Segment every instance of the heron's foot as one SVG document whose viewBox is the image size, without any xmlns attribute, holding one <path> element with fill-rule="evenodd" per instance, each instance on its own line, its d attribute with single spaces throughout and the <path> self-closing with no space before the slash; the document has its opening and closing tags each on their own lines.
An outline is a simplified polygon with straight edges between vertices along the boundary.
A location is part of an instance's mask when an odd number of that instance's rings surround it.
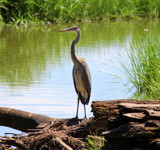
<svg viewBox="0 0 160 150">
<path fill-rule="evenodd" d="M 86 114 L 83 119 L 87 119 Z"/>
<path fill-rule="evenodd" d="M 76 122 L 77 121 L 81 120 L 76 116 L 77 117 L 72 118 L 71 120 Z"/>
<path fill-rule="evenodd" d="M 67 123 L 68 126 L 76 125 L 79 124 L 80 121 L 81 120 L 76 117 L 72 118 L 70 118 Z"/>
<path fill-rule="evenodd" d="M 78 121 L 79 120 L 77 115 L 74 119 L 76 121 Z"/>
<path fill-rule="evenodd" d="M 83 119 L 79 119 L 77 115 L 75 118 L 72 119 L 76 122 L 74 123 L 80 123 L 84 120 Z"/>
</svg>

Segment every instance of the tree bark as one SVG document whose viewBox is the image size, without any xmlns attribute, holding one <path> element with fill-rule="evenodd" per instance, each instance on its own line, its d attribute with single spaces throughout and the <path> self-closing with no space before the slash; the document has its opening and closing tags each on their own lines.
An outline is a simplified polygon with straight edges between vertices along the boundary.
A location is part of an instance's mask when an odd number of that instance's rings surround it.
<svg viewBox="0 0 160 150">
<path fill-rule="evenodd" d="M 39 129 L 43 128 L 47 126 L 52 122 L 56 122 L 56 123 L 61 121 L 65 121 L 68 119 L 60 119 L 48 117 L 46 116 L 33 113 L 19 110 L 9 108 L 1 107 L 0 108 L 0 126 L 4 126 L 13 128 L 21 131 L 28 132 L 29 132 L 30 129 Z"/>
<path fill-rule="evenodd" d="M 101 101 L 93 102 L 92 105 L 92 110 L 96 119 L 99 120 L 99 127 L 101 123 L 106 125 L 106 131 L 102 133 L 105 137 L 107 142 L 106 143 L 104 147 L 104 149 L 111 150 L 116 150 L 114 149 L 123 150 L 131 150 L 135 149 L 146 150 L 155 150 L 160 148 L 160 100 L 139 101 L 137 100 L 118 100 L 114 101 L 107 101 L 99 102 Z M 99 118 L 104 118 L 102 119 Z"/>
</svg>

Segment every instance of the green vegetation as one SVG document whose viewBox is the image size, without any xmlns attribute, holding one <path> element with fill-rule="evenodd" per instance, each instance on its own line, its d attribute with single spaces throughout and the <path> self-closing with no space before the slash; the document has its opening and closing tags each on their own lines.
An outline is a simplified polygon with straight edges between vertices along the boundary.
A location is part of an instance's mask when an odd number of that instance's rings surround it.
<svg viewBox="0 0 160 150">
<path fill-rule="evenodd" d="M 11 23 L 13 22 L 17 24 L 22 24 L 30 22 L 39 22 L 66 23 L 76 21 L 93 20 L 116 19 L 130 19 L 138 17 L 160 18 L 160 1 L 158 0 L 102 0 L 98 0 L 100 1 L 94 0 L 51 0 L 0 0 L 0 14 L 3 18 L 3 21 L 7 23 Z"/>
<path fill-rule="evenodd" d="M 104 146 L 105 138 L 100 136 L 93 135 L 89 135 L 87 138 L 87 142 L 88 142 L 87 148 L 90 150 L 102 150 L 100 149 Z"/>
<path fill-rule="evenodd" d="M 160 45 L 159 38 L 155 37 L 153 39 L 152 35 L 151 37 L 146 37 L 146 39 L 144 39 L 144 41 L 137 42 L 133 44 L 131 44 L 131 47 L 127 54 L 129 59 L 129 62 L 123 62 L 125 61 L 121 60 L 122 67 L 124 68 L 124 70 L 128 77 L 128 79 L 133 85 L 133 87 L 129 90 L 134 91 L 136 88 L 136 91 L 134 95 L 134 98 L 141 99 L 159 99 L 160 97 Z"/>
</svg>

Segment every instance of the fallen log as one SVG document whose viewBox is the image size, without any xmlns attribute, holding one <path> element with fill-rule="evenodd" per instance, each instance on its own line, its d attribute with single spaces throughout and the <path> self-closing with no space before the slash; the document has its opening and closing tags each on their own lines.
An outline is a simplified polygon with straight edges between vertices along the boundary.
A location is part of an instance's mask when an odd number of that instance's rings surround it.
<svg viewBox="0 0 160 150">
<path fill-rule="evenodd" d="M 67 121 L 67 119 L 61 119 L 53 118 L 46 116 L 33 113 L 19 110 L 4 107 L 0 107 L 0 126 L 4 126 L 19 130 L 25 132 L 29 132 L 29 129 L 41 129 L 51 124 L 51 122 L 55 122 L 58 123 Z"/>
</svg>

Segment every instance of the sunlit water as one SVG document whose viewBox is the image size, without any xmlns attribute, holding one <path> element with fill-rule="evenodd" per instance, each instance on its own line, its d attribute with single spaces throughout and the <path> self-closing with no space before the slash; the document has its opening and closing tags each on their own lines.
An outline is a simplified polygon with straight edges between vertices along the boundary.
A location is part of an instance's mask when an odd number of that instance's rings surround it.
<svg viewBox="0 0 160 150">
<path fill-rule="evenodd" d="M 6 27 L 0 27 L 0 107 L 8 107 L 26 111 L 28 111 L 53 117 L 58 118 L 66 118 L 75 117 L 77 101 L 77 96 L 74 89 L 72 78 L 72 69 L 73 65 L 70 54 L 70 44 L 77 34 L 73 33 L 59 33 L 58 30 L 72 26 L 73 25 L 66 25 L 56 26 L 35 26 L 26 28 Z M 92 117 L 91 106 L 92 101 L 100 101 L 104 100 L 128 98 L 133 94 L 127 91 L 127 87 L 128 83 L 126 78 L 119 63 L 120 54 L 126 59 L 125 53 L 131 43 L 137 40 L 143 40 L 145 37 L 144 28 L 148 28 L 151 34 L 157 31 L 159 27 L 157 22 L 143 22 L 136 23 L 123 22 L 119 23 L 89 23 L 77 24 L 81 30 L 82 34 L 80 42 L 76 46 L 76 51 L 77 55 L 84 57 L 87 61 L 91 71 L 92 79 L 92 92 L 90 102 L 87 108 L 87 117 Z M 0 127 L 0 135 L 2 135 L 6 132 L 12 131 L 8 128 Z M 83 118 L 84 114 L 82 105 L 80 105 L 79 113 L 79 117 Z"/>
</svg>

